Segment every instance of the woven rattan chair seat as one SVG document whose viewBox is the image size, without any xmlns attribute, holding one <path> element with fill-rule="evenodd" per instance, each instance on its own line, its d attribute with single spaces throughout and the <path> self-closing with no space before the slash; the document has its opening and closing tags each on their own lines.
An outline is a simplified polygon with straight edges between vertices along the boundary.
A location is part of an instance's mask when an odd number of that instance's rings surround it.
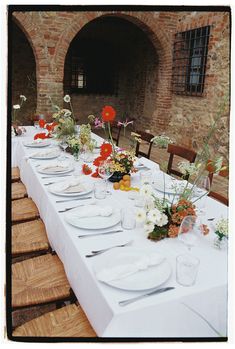
<svg viewBox="0 0 235 349">
<path fill-rule="evenodd" d="M 13 256 L 26 253 L 48 250 L 50 246 L 47 237 L 45 226 L 41 219 L 32 221 L 18 224 L 12 226 L 12 254 Z"/>
<path fill-rule="evenodd" d="M 72 304 L 51 312 L 50 312 L 32 320 L 15 329 L 12 336 L 21 336 L 44 337 L 96 337 L 95 333 L 87 319 L 81 307 L 74 304 Z"/>
<path fill-rule="evenodd" d="M 21 307 L 26 306 L 46 303 L 68 298 L 70 295 L 70 286 L 67 280 L 63 266 L 57 255 L 46 254 L 41 256 L 29 259 L 18 263 L 12 264 L 12 307 Z"/>
<path fill-rule="evenodd" d="M 11 196 L 12 200 L 19 199 L 23 198 L 27 196 L 27 193 L 26 188 L 22 182 L 15 182 L 11 184 Z"/>
<path fill-rule="evenodd" d="M 25 221 L 34 219 L 39 217 L 39 213 L 37 208 L 34 202 L 29 198 L 25 198 L 21 199 L 12 201 L 12 221 L 13 223 Z"/>
<path fill-rule="evenodd" d="M 20 180 L 20 172 L 18 167 L 13 167 L 11 170 L 11 179 L 12 183 L 13 181 L 17 181 Z"/>
</svg>

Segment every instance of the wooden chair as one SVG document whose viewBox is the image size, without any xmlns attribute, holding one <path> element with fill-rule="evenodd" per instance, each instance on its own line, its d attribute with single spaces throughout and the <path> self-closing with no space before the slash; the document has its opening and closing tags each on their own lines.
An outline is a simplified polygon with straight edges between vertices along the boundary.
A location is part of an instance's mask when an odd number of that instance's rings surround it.
<svg viewBox="0 0 235 349">
<path fill-rule="evenodd" d="M 12 227 L 12 257 L 24 256 L 26 255 L 30 256 L 32 254 L 46 252 L 50 251 L 50 246 L 47 237 L 45 226 L 41 219 L 31 221 L 14 225 Z"/>
<path fill-rule="evenodd" d="M 208 195 L 208 196 L 213 198 L 227 206 L 229 206 L 229 199 L 225 196 L 221 195 L 221 194 L 214 191 L 210 191 Z M 227 170 L 223 170 L 219 172 L 218 175 L 225 178 L 226 177 L 228 177 L 228 172 Z M 209 172 L 209 174 L 208 176 L 210 181 L 210 185 L 212 188 L 212 185 L 214 174 L 213 172 Z"/>
<path fill-rule="evenodd" d="M 82 337 L 86 338 L 91 337 L 96 337 L 96 334 L 90 324 L 85 314 L 80 306 L 75 304 L 71 304 L 56 310 L 43 315 L 28 322 L 20 326 L 13 331 L 13 336 L 28 337 Z"/>
<path fill-rule="evenodd" d="M 141 143 L 137 142 L 136 147 L 135 155 L 138 157 L 139 155 L 142 156 L 143 156 L 149 159 L 150 157 L 152 147 L 153 143 L 152 144 L 151 139 L 155 136 L 147 132 L 137 130 L 136 133 L 140 135 L 143 142 L 143 143 L 139 144 Z M 140 150 L 141 145 L 145 145 L 148 146 L 148 150 L 146 151 Z"/>
<path fill-rule="evenodd" d="M 15 182 L 20 180 L 20 172 L 18 167 L 13 167 L 11 170 L 11 182 Z"/>
<path fill-rule="evenodd" d="M 194 162 L 196 158 L 197 154 L 195 151 L 176 145 L 172 144 L 168 144 L 167 152 L 170 153 L 167 170 L 168 174 L 173 174 L 179 177 L 183 177 L 183 173 L 175 169 L 172 168 L 173 164 L 174 156 L 178 156 L 189 161 L 190 163 L 194 163 Z M 188 176 L 185 176 L 185 179 L 188 179 Z"/>
<path fill-rule="evenodd" d="M 22 182 L 13 182 L 11 185 L 11 196 L 12 200 L 20 199 L 26 197 L 27 197 L 27 193 L 26 188 Z"/>
<path fill-rule="evenodd" d="M 28 198 L 25 198 L 21 199 L 12 201 L 12 223 L 18 223 L 26 221 L 32 220 L 39 217 L 39 212 L 36 205 L 35 204 L 32 199 Z"/>
<path fill-rule="evenodd" d="M 67 278 L 65 274 L 63 265 L 57 255 L 45 254 L 44 255 L 22 261 L 18 263 L 12 264 L 12 308 L 24 307 L 64 300 L 71 298 L 70 287 Z"/>
<path fill-rule="evenodd" d="M 113 140 L 116 142 L 116 146 L 120 145 L 119 144 L 120 137 L 122 128 L 122 126 L 118 126 L 118 123 L 114 121 L 113 123 L 112 121 L 111 128 L 111 133 Z"/>
</svg>

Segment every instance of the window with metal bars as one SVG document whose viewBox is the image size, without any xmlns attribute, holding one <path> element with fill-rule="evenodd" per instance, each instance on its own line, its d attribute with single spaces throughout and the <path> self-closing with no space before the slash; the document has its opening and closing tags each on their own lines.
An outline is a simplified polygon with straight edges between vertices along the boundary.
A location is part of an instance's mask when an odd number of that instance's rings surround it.
<svg viewBox="0 0 235 349">
<path fill-rule="evenodd" d="M 180 32 L 175 35 L 173 58 L 173 66 L 172 85 L 174 93 L 182 95 L 201 96 L 203 95 L 206 72 L 206 66 L 208 49 L 208 45 L 210 33 L 210 26 L 207 26 L 183 32 Z"/>
</svg>

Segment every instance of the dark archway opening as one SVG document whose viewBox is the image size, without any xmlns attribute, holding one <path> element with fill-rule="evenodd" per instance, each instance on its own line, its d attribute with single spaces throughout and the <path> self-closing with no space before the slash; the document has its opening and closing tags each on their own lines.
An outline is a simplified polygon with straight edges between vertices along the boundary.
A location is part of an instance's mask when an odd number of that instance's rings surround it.
<svg viewBox="0 0 235 349">
<path fill-rule="evenodd" d="M 22 30 L 18 26 L 15 22 L 12 22 L 12 104 L 19 104 L 20 100 L 19 95 L 26 95 L 27 100 L 22 107 L 17 116 L 17 118 L 23 125 L 27 125 L 31 124 L 31 121 L 36 109 L 37 94 L 36 77 L 36 64 L 34 54 L 30 44 Z"/>
<path fill-rule="evenodd" d="M 147 35 L 139 27 L 127 20 L 113 16 L 105 16 L 91 21 L 80 30 L 71 43 L 66 56 L 64 71 L 64 94 L 71 94 L 75 112 L 79 122 L 87 122 L 86 117 L 90 114 L 98 115 L 105 104 L 112 104 L 116 109 L 118 118 L 138 119 L 144 117 L 150 118 L 156 108 L 156 96 L 158 63 L 158 59 L 155 48 Z"/>
</svg>

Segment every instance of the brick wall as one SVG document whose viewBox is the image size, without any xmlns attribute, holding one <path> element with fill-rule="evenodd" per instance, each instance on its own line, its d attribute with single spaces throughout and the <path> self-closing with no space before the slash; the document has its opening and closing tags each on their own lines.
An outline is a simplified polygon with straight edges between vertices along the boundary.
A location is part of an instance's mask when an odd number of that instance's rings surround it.
<svg viewBox="0 0 235 349">
<path fill-rule="evenodd" d="M 205 12 L 110 12 L 38 12 L 14 12 L 14 18 L 23 30 L 32 47 L 36 59 L 37 89 L 37 113 L 51 113 L 50 95 L 58 105 L 63 106 L 64 84 L 63 86 L 65 58 L 72 40 L 78 35 L 85 31 L 89 32 L 89 26 L 94 25 L 92 21 L 106 16 L 123 19 L 135 26 L 134 34 L 141 30 L 142 40 L 130 40 L 128 58 L 122 68 L 120 75 L 121 87 L 117 96 L 78 96 L 72 95 L 75 113 L 80 120 L 85 120 L 86 115 L 99 112 L 104 104 L 113 104 L 117 109 L 119 115 L 126 113 L 130 116 L 138 119 L 138 127 L 148 129 L 157 134 L 165 132 L 175 137 L 177 142 L 198 148 L 202 142 L 202 138 L 205 134 L 218 109 L 218 105 L 229 89 L 229 17 L 227 13 Z M 209 45 L 207 68 L 207 76 L 205 82 L 205 92 L 203 97 L 178 96 L 172 93 L 171 88 L 172 64 L 172 56 L 174 36 L 177 31 L 183 31 L 206 25 L 211 25 L 211 34 Z M 219 152 L 227 156 L 228 148 L 228 113 L 222 119 L 222 126 L 218 127 L 217 143 Z M 112 31 L 99 29 L 99 35 L 105 35 L 108 40 L 112 39 Z M 120 33 L 115 40 L 122 40 L 118 43 L 123 45 L 123 38 Z"/>
</svg>

